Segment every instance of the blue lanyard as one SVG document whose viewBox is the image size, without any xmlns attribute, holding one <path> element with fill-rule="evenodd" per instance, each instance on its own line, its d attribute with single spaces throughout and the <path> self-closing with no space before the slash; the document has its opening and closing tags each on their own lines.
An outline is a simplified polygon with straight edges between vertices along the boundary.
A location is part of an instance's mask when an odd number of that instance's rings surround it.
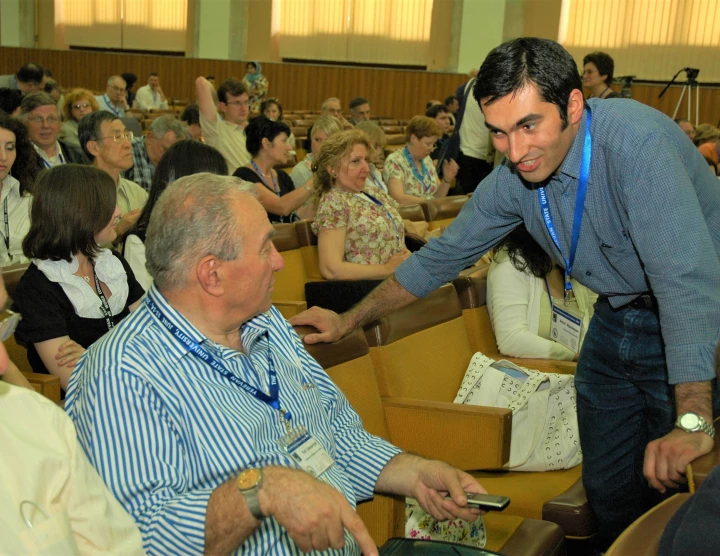
<svg viewBox="0 0 720 556">
<path fill-rule="evenodd" d="M 48 169 L 52 169 L 52 166 L 50 162 L 41 156 L 40 157 L 40 158 L 43 163 Z M 61 164 L 61 165 L 66 163 L 63 156 L 61 150 L 58 154 L 59 163 Z"/>
<path fill-rule="evenodd" d="M 208 364 L 215 370 L 233 383 L 279 412 L 286 421 L 290 421 L 291 413 L 281 408 L 279 401 L 279 385 L 271 354 L 269 338 L 268 334 L 268 373 L 270 380 L 269 390 L 270 396 L 249 384 L 227 370 L 224 365 L 215 358 L 206 350 L 190 338 L 162 313 L 160 309 L 147 295 L 144 301 L 151 312 L 183 347 L 188 348 L 191 353 Z"/>
<path fill-rule="evenodd" d="M 119 115 L 119 107 L 118 109 L 114 108 L 114 107 L 105 93 L 104 98 L 106 104 L 110 109 L 116 116 Z"/>
<path fill-rule="evenodd" d="M 395 236 L 397 241 L 400 242 L 400 238 L 399 229 L 397 223 L 393 217 L 389 209 L 384 206 L 378 199 L 364 191 L 362 191 L 363 196 L 364 195 L 375 204 L 380 207 L 385 209 L 389 219 L 392 223 L 395 229 Z"/>
<path fill-rule="evenodd" d="M 572 286 L 570 282 L 570 277 L 576 253 L 580 230 L 590 170 L 591 156 L 591 136 L 590 132 L 591 118 L 591 112 L 588 107 L 587 117 L 585 127 L 585 133 L 578 188 L 575 206 L 569 256 L 565 257 L 562 251 L 557 233 L 553 222 L 547 197 L 544 186 L 538 189 L 538 195 L 542 214 L 547 230 L 565 262 L 565 301 L 572 293 Z"/>
<path fill-rule="evenodd" d="M 422 172 L 422 176 L 418 171 L 415 163 L 410 153 L 407 144 L 404 149 L 404 153 L 408 163 L 414 175 L 418 181 L 422 184 L 425 194 L 429 194 L 429 192 L 432 186 L 427 186 L 426 181 L 426 177 L 430 175 L 422 161 L 421 160 Z"/>
<path fill-rule="evenodd" d="M 251 160 L 251 164 L 264 185 L 269 189 L 271 189 L 259 168 L 253 160 Z M 276 181 L 275 176 L 273 175 L 271 169 L 271 177 L 275 193 L 279 197 L 281 197 L 281 193 Z M 280 216 L 280 223 L 284 222 L 284 217 Z"/>
<path fill-rule="evenodd" d="M 385 191 L 383 192 L 387 192 L 386 188 L 382 182 L 377 178 L 376 177 L 371 168 L 369 173 L 371 178 L 373 182 L 378 188 L 379 189 Z"/>
</svg>

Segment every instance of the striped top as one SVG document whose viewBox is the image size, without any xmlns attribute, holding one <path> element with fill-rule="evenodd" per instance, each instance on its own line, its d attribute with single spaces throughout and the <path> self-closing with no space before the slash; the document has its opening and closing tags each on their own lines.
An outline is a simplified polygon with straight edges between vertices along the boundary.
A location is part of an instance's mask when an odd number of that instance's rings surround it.
<svg viewBox="0 0 720 556">
<path fill-rule="evenodd" d="M 76 424 L 79 440 L 93 465 L 138 524 L 148 554 L 190 554 L 203 552 L 206 507 L 212 490 L 244 469 L 274 465 L 297 468 L 295 461 L 277 443 L 286 431 L 275 410 L 234 384 L 179 343 L 142 302 L 140 307 L 88 350 L 72 374 L 65 409 Z M 387 461 L 401 450 L 364 431 L 360 418 L 317 362 L 306 352 L 299 337 L 274 307 L 244 324 L 241 333 L 247 355 L 212 342 L 171 306 L 154 285 L 147 293 L 169 320 L 241 379 L 268 394 L 268 348 L 271 354 L 280 387 L 279 404 L 291 413 L 293 426 L 303 425 L 337 462 L 320 478 L 343 493 L 352 506 L 372 496 L 377 477 Z M 268 517 L 237 551 L 241 554 L 301 554 L 277 520 Z M 354 539 L 346 532 L 346 550 L 327 553 L 360 553 Z"/>
</svg>

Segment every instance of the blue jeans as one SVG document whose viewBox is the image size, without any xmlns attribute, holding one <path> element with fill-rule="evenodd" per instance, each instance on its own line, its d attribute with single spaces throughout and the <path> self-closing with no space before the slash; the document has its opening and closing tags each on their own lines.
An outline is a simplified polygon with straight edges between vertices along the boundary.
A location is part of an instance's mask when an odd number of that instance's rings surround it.
<svg viewBox="0 0 720 556">
<path fill-rule="evenodd" d="M 575 376 L 580 439 L 583 452 L 583 482 L 589 503 L 598 523 L 597 549 L 604 550 L 637 518 L 672 492 L 661 495 L 649 486 L 643 475 L 644 452 L 648 443 L 667 434 L 674 427 L 675 411 L 673 388 L 669 385 L 658 316 L 653 311 L 628 308 L 613 310 L 607 300 L 601 299 L 595 304 L 595 312 L 584 340 Z"/>
</svg>

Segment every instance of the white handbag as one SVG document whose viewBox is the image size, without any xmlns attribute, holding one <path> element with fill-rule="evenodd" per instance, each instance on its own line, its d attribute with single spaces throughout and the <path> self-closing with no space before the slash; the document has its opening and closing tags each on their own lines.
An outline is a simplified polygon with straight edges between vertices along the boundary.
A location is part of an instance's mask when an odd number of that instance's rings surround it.
<svg viewBox="0 0 720 556">
<path fill-rule="evenodd" d="M 576 393 L 573 376 L 541 372 L 520 367 L 506 360 L 496 361 L 477 352 L 471 360 L 454 403 L 504 408 L 512 410 L 512 436 L 508 468 L 514 471 L 546 471 L 572 468 L 582 462 L 582 452 L 580 446 L 577 420 Z"/>
</svg>

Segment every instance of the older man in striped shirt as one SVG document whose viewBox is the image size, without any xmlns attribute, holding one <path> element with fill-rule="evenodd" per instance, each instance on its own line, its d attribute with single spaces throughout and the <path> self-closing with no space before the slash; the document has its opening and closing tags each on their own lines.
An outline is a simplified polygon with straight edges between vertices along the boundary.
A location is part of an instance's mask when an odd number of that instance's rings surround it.
<svg viewBox="0 0 720 556">
<path fill-rule="evenodd" d="M 252 186 L 231 177 L 197 174 L 172 183 L 154 208 L 146 239 L 147 268 L 155 281 L 140 308 L 91 348 L 71 377 L 66 407 L 77 427 L 79 439 L 94 466 L 139 525 L 148 554 L 191 553 L 295 554 L 304 551 L 329 549 L 331 553 L 378 553 L 354 506 L 380 492 L 416 497 L 424 508 L 438 518 L 476 519 L 479 511 L 466 508 L 465 491 L 483 491 L 474 478 L 443 463 L 412 456 L 366 432 L 348 401 L 304 348 L 292 328 L 270 304 L 274 272 L 283 269 L 283 260 L 272 244 L 273 229 L 262 206 L 253 197 Z M 451 492 L 454 501 L 443 501 L 438 491 Z"/>
</svg>

